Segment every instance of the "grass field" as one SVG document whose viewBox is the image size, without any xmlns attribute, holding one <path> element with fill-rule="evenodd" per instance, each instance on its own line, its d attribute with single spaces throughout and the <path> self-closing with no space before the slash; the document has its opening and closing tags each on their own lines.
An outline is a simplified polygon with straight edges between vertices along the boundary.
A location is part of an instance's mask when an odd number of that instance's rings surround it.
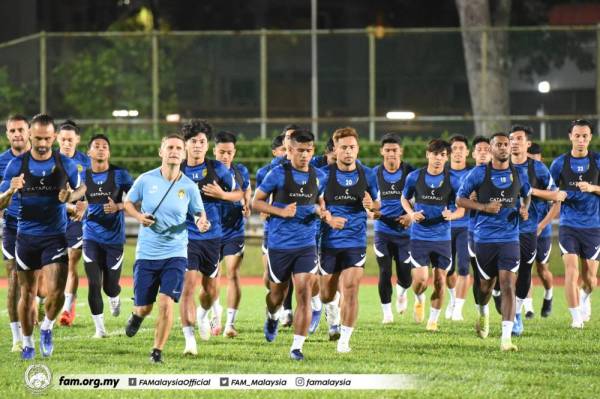
<svg viewBox="0 0 600 399">
<path fill-rule="evenodd" d="M 123 327 L 131 306 L 131 288 L 123 290 L 123 315 L 113 319 L 106 310 L 107 328 L 111 338 L 92 341 L 93 326 L 85 299 L 78 302 L 78 315 L 74 326 L 70 328 L 55 327 L 55 354 L 48 360 L 35 359 L 49 366 L 54 374 L 138 373 L 143 374 L 173 373 L 178 374 L 249 373 L 404 373 L 417 376 L 420 383 L 415 391 L 239 391 L 235 392 L 151 391 L 46 391 L 45 397 L 156 397 L 191 396 L 216 397 L 234 394 L 239 397 L 370 397 L 520 397 L 596 397 L 600 391 L 600 370 L 598 363 L 600 348 L 600 323 L 597 319 L 600 309 L 594 305 L 594 319 L 581 331 L 571 330 L 562 288 L 555 289 L 555 311 L 549 319 L 536 318 L 525 323 L 525 335 L 514 340 L 521 350 L 516 353 L 501 353 L 499 349 L 500 317 L 492 310 L 491 335 L 486 341 L 476 337 L 474 331 L 475 310 L 470 297 L 465 307 L 465 322 L 442 321 L 439 333 L 427 333 L 422 325 L 413 324 L 410 313 L 396 319 L 395 324 L 382 326 L 376 286 L 362 286 L 360 294 L 360 313 L 357 327 L 351 342 L 353 352 L 342 355 L 336 354 L 335 345 L 327 341 L 325 323 L 308 339 L 304 349 L 306 361 L 302 363 L 293 362 L 287 358 L 292 332 L 284 328 L 274 343 L 265 342 L 262 331 L 264 316 L 264 288 L 257 286 L 244 287 L 238 324 L 239 337 L 233 340 L 217 337 L 207 342 L 199 342 L 199 357 L 193 358 L 182 357 L 184 341 L 177 318 L 164 354 L 165 364 L 158 366 L 149 363 L 148 355 L 152 345 L 155 314 L 148 318 L 135 338 L 124 336 Z M 18 354 L 10 353 L 10 334 L 7 315 L 4 309 L 0 315 L 0 360 L 1 366 L 0 391 L 3 397 L 30 397 L 23 383 L 24 371 L 28 364 L 19 360 Z M 542 289 L 536 289 L 535 306 L 538 313 Z M 0 290 L 0 308 L 5 309 L 5 290 Z M 86 298 L 83 289 L 79 298 Z"/>
</svg>

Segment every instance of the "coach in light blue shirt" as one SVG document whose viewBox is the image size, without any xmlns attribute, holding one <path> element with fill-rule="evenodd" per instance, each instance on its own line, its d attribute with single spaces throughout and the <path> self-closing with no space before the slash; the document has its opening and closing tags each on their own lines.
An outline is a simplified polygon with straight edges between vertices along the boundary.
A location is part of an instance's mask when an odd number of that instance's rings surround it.
<svg viewBox="0 0 600 399">
<path fill-rule="evenodd" d="M 134 310 L 126 326 L 126 333 L 130 338 L 136 334 L 143 320 L 152 310 L 157 294 L 159 299 L 159 312 L 153 349 L 150 360 L 155 363 L 162 363 L 162 350 L 168 338 L 173 318 L 173 302 L 177 302 L 181 294 L 184 274 L 187 264 L 187 250 L 188 236 L 186 221 L 188 213 L 194 215 L 196 224 L 201 232 L 207 231 L 210 226 L 205 213 L 199 190 L 195 183 L 181 172 L 180 168 L 185 155 L 183 137 L 171 134 L 163 139 L 159 153 L 162 159 L 161 167 L 142 174 L 134 183 L 127 196 L 124 207 L 126 211 L 140 222 L 140 230 L 138 238 L 134 268 Z"/>
</svg>

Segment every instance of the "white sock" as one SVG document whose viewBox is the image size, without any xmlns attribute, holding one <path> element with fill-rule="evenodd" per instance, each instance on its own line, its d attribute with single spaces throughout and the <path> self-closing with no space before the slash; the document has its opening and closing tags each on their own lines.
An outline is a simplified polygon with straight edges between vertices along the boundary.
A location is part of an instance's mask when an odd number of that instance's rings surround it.
<svg viewBox="0 0 600 399">
<path fill-rule="evenodd" d="M 218 296 L 214 301 L 211 307 L 214 313 L 218 313 L 220 306 L 220 299 Z"/>
<path fill-rule="evenodd" d="M 24 347 L 28 347 L 35 348 L 33 337 L 34 336 L 23 336 L 23 345 Z"/>
<path fill-rule="evenodd" d="M 293 341 L 290 352 L 297 349 L 302 350 L 304 342 L 305 342 L 306 338 L 306 336 L 296 335 L 294 333 L 293 340 Z"/>
<path fill-rule="evenodd" d="M 282 307 L 279 307 L 275 312 L 271 313 L 267 310 L 267 316 L 272 320 L 278 320 L 279 318 L 280 312 L 282 309 Z"/>
<path fill-rule="evenodd" d="M 430 309 L 429 322 L 432 322 L 437 323 L 439 317 L 440 311 L 440 309 L 438 309 L 431 307 Z"/>
<path fill-rule="evenodd" d="M 464 306 L 465 300 L 466 299 L 460 298 L 456 298 L 455 301 L 454 307 L 454 311 L 458 313 L 456 314 L 462 314 L 463 304 Z"/>
<path fill-rule="evenodd" d="M 550 288 L 545 290 L 544 299 L 549 300 L 553 298 L 553 289 L 552 287 Z"/>
<path fill-rule="evenodd" d="M 54 320 L 49 320 L 47 316 L 47 314 L 44 318 L 40 327 L 41 330 L 52 330 L 54 324 Z"/>
<path fill-rule="evenodd" d="M 503 319 L 502 324 L 502 339 L 510 339 L 511 337 L 513 327 L 514 323 L 513 321 L 504 321 Z"/>
<path fill-rule="evenodd" d="M 517 314 L 521 314 L 522 313 L 522 309 L 524 301 L 525 300 L 518 297 L 516 299 L 516 312 Z"/>
<path fill-rule="evenodd" d="M 526 297 L 523 303 L 525 312 L 527 313 L 530 312 L 534 312 L 532 298 L 528 297 L 527 299 Z"/>
<path fill-rule="evenodd" d="M 478 310 L 480 315 L 482 316 L 489 315 L 489 308 L 488 304 L 484 305 L 478 305 Z"/>
<path fill-rule="evenodd" d="M 418 295 L 415 294 L 415 298 L 417 302 L 422 304 L 423 303 L 425 302 L 425 296 L 423 292 L 422 294 Z"/>
<path fill-rule="evenodd" d="M 199 324 L 208 314 L 208 311 L 211 309 L 205 309 L 201 306 L 198 306 L 196 309 L 196 319 Z"/>
<path fill-rule="evenodd" d="M 70 311 L 74 299 L 74 295 L 70 293 L 66 293 L 64 294 L 65 298 L 65 299 L 62 311 Z"/>
<path fill-rule="evenodd" d="M 348 343 L 352 334 L 353 330 L 353 327 L 350 327 L 342 325 L 341 327 L 340 334 L 340 341 L 346 343 Z"/>
<path fill-rule="evenodd" d="M 492 296 L 497 297 L 501 295 L 501 291 L 497 290 L 492 290 Z"/>
<path fill-rule="evenodd" d="M 12 334 L 13 342 L 13 344 L 22 341 L 21 329 L 21 325 L 18 321 L 16 322 L 10 322 L 10 326 Z"/>
<path fill-rule="evenodd" d="M 338 291 L 336 291 L 336 293 L 332 302 L 334 302 L 338 307 L 339 305 L 339 304 L 341 297 L 341 293 Z"/>
<path fill-rule="evenodd" d="M 227 311 L 226 327 L 227 326 L 233 326 L 235 322 L 235 320 L 237 313 L 237 309 L 232 308 L 228 308 Z"/>
<path fill-rule="evenodd" d="M 392 314 L 391 302 L 386 304 L 381 304 L 382 310 L 384 315 Z"/>
<path fill-rule="evenodd" d="M 579 307 L 575 308 L 569 308 L 569 312 L 571 313 L 573 323 L 580 324 L 582 321 L 582 319 Z"/>
<path fill-rule="evenodd" d="M 195 337 L 194 326 L 183 326 L 182 329 L 186 344 L 187 347 L 188 345 L 192 346 L 195 342 Z"/>
<path fill-rule="evenodd" d="M 323 305 L 319 294 L 316 295 L 311 298 L 311 306 L 313 311 L 321 311 L 322 309 L 322 305 Z"/>
<path fill-rule="evenodd" d="M 589 293 L 587 293 L 584 289 L 580 289 L 580 306 L 583 306 L 591 296 L 591 292 Z"/>
<path fill-rule="evenodd" d="M 456 294 L 456 289 L 454 288 L 450 288 L 448 289 L 450 297 L 450 301 L 449 303 L 450 307 L 454 307 L 456 298 L 455 292 Z"/>
<path fill-rule="evenodd" d="M 97 315 L 92 315 L 92 316 L 97 333 L 98 332 L 105 332 L 104 319 L 104 318 L 103 314 L 99 314 Z"/>
<path fill-rule="evenodd" d="M 397 284 L 396 286 L 397 292 L 397 296 L 404 296 L 406 294 L 407 288 L 403 288 L 401 285 Z"/>
</svg>

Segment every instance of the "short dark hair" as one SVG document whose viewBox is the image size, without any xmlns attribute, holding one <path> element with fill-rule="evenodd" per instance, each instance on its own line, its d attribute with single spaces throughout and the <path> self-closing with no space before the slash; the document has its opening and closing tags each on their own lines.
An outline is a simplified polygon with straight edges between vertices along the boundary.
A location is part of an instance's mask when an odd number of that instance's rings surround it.
<svg viewBox="0 0 600 399">
<path fill-rule="evenodd" d="M 594 128 L 591 122 L 587 120 L 583 119 L 578 119 L 573 121 L 572 121 L 569 128 L 569 133 L 571 133 L 573 128 L 576 126 L 585 126 L 589 127 L 592 134 L 594 133 Z"/>
<path fill-rule="evenodd" d="M 383 136 L 380 143 L 380 147 L 382 147 L 386 144 L 397 144 L 401 146 L 402 146 L 401 142 L 397 134 L 393 133 L 387 133 L 383 135 Z"/>
<path fill-rule="evenodd" d="M 183 136 L 185 142 L 201 133 L 205 134 L 206 137 L 209 141 L 212 137 L 212 126 L 205 120 L 194 119 L 186 123 L 182 126 L 181 132 Z"/>
<path fill-rule="evenodd" d="M 541 148 L 539 144 L 534 142 L 532 142 L 530 147 L 528 148 L 527 153 L 534 155 L 539 154 L 541 154 Z"/>
<path fill-rule="evenodd" d="M 285 126 L 284 127 L 282 130 L 282 134 L 285 135 L 285 133 L 289 130 L 296 130 L 300 129 L 298 125 L 294 124 L 289 124 Z"/>
<path fill-rule="evenodd" d="M 274 150 L 284 145 L 283 144 L 284 135 L 282 134 L 273 138 L 272 142 L 271 143 L 271 149 Z"/>
<path fill-rule="evenodd" d="M 472 141 L 472 147 L 474 147 L 478 144 L 484 142 L 489 144 L 490 142 L 490 141 L 487 137 L 483 136 L 475 136 Z"/>
<path fill-rule="evenodd" d="M 428 143 L 427 147 L 427 151 L 430 152 L 437 153 L 442 153 L 445 149 L 448 155 L 451 153 L 451 148 L 450 144 L 446 141 L 442 139 L 433 139 Z"/>
<path fill-rule="evenodd" d="M 67 119 L 62 123 L 59 126 L 58 131 L 62 130 L 66 130 L 73 131 L 78 135 L 80 135 L 80 129 L 78 125 L 72 120 Z"/>
<path fill-rule="evenodd" d="M 533 135 L 534 131 L 532 127 L 529 126 L 516 124 L 516 125 L 511 126 L 510 131 L 509 129 L 509 134 L 514 132 L 521 131 L 525 132 L 525 133 L 527 137 L 528 138 Z"/>
<path fill-rule="evenodd" d="M 214 140 L 216 144 L 221 143 L 232 143 L 235 145 L 237 141 L 236 135 L 232 132 L 228 131 L 219 131 L 215 136 Z"/>
<path fill-rule="evenodd" d="M 311 132 L 307 130 L 295 130 L 291 133 L 290 138 L 290 140 L 295 142 L 298 143 L 307 143 L 314 142 L 314 134 Z"/>
<path fill-rule="evenodd" d="M 8 117 L 6 123 L 8 126 L 8 123 L 13 122 L 23 121 L 27 123 L 28 126 L 30 126 L 28 119 L 24 116 L 20 114 L 13 114 Z"/>
<path fill-rule="evenodd" d="M 54 120 L 50 115 L 46 114 L 36 114 L 31 120 L 30 125 L 39 124 L 43 126 L 53 125 L 51 126 L 54 128 L 56 128 Z"/>
<path fill-rule="evenodd" d="M 334 148 L 334 143 L 333 138 L 329 138 L 326 144 L 326 152 L 329 153 L 333 152 Z"/>
<path fill-rule="evenodd" d="M 504 137 L 508 139 L 510 139 L 510 138 L 508 134 L 504 132 L 495 132 L 497 133 L 493 133 L 490 137 L 490 143 L 494 138 L 499 137 Z"/>
<path fill-rule="evenodd" d="M 109 138 L 105 135 L 100 133 L 101 134 L 96 134 L 91 137 L 88 143 L 88 148 L 91 148 L 92 144 L 95 140 L 102 140 L 106 141 L 109 147 L 111 146 Z"/>
<path fill-rule="evenodd" d="M 469 145 L 468 140 L 464 135 L 456 134 L 457 135 L 453 135 L 449 140 L 449 144 L 451 145 L 456 142 L 460 142 L 464 143 L 467 148 L 469 148 Z"/>
</svg>

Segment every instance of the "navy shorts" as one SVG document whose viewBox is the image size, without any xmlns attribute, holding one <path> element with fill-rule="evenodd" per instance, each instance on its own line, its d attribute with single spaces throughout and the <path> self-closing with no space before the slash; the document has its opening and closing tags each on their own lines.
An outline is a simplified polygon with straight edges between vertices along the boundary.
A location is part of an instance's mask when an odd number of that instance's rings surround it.
<svg viewBox="0 0 600 399">
<path fill-rule="evenodd" d="M 393 258 L 397 264 L 402 263 L 410 264 L 410 236 L 396 236 L 379 232 L 375 232 L 374 241 L 374 246 L 373 246 L 375 254 L 378 258 L 387 257 Z"/>
<path fill-rule="evenodd" d="M 322 248 L 320 254 L 320 272 L 324 275 L 338 273 L 350 267 L 364 267 L 366 260 L 366 248 L 363 247 L 359 248 Z"/>
<path fill-rule="evenodd" d="M 67 226 L 66 235 L 65 233 L 68 248 L 73 249 L 80 249 L 83 243 L 83 239 L 82 222 L 74 221 L 69 221 Z"/>
<path fill-rule="evenodd" d="M 220 258 L 222 259 L 226 256 L 238 256 L 243 257 L 245 246 L 245 240 L 244 236 L 239 236 L 221 242 Z"/>
<path fill-rule="evenodd" d="M 421 267 L 426 267 L 430 265 L 435 268 L 443 269 L 447 271 L 452 267 L 451 241 L 434 241 L 414 240 L 410 240 L 410 250 L 412 266 L 416 268 Z"/>
<path fill-rule="evenodd" d="M 522 233 L 519 235 L 520 253 L 521 261 L 521 265 L 531 267 L 535 261 L 537 252 L 537 237 L 536 233 Z"/>
<path fill-rule="evenodd" d="M 510 271 L 516 273 L 519 268 L 521 256 L 519 241 L 514 242 L 500 243 L 475 243 L 475 250 L 477 266 L 480 276 L 487 280 L 497 276 L 499 270 Z"/>
<path fill-rule="evenodd" d="M 64 234 L 49 236 L 37 236 L 22 234 L 17 234 L 15 255 L 17 263 L 17 270 L 23 271 L 26 270 L 38 270 L 49 264 L 56 263 L 61 263 L 66 264 L 68 260 L 66 240 Z"/>
<path fill-rule="evenodd" d="M 548 264 L 550 256 L 552 247 L 552 236 L 537 236 L 537 249 L 536 258 L 537 262 L 543 264 Z"/>
<path fill-rule="evenodd" d="M 452 275 L 457 268 L 458 270 L 458 276 L 468 276 L 469 274 L 470 257 L 469 252 L 469 238 L 468 229 L 465 227 L 451 228 L 451 238 L 452 266 L 448 275 Z"/>
<path fill-rule="evenodd" d="M 124 248 L 124 244 L 106 244 L 91 240 L 83 240 L 82 251 L 82 256 L 85 263 L 96 263 L 102 268 L 117 270 L 121 268 L 123 262 Z"/>
<path fill-rule="evenodd" d="M 11 260 L 15 259 L 15 250 L 17 234 L 17 230 L 6 226 L 3 229 L 2 245 L 2 249 L 4 260 Z"/>
<path fill-rule="evenodd" d="M 292 274 L 305 273 L 315 274 L 318 269 L 318 261 L 316 247 L 313 246 L 296 249 L 269 249 L 267 253 L 267 260 L 269 272 L 269 280 L 278 283 L 282 283 L 287 282 L 291 278 Z"/>
<path fill-rule="evenodd" d="M 136 260 L 134 267 L 134 304 L 137 306 L 142 306 L 154 303 L 159 292 L 170 297 L 176 302 L 179 300 L 183 286 L 184 276 L 187 264 L 187 259 L 183 257 L 175 257 L 171 258 L 158 260 Z"/>
<path fill-rule="evenodd" d="M 562 255 L 567 254 L 575 254 L 584 259 L 597 260 L 600 253 L 600 228 L 574 228 L 567 226 L 559 226 L 559 245 Z"/>
<path fill-rule="evenodd" d="M 204 240 L 189 240 L 188 245 L 188 256 L 187 269 L 201 272 L 205 276 L 212 278 L 216 278 L 218 274 L 219 268 L 221 245 L 221 240 L 217 238 L 216 239 Z"/>
</svg>

